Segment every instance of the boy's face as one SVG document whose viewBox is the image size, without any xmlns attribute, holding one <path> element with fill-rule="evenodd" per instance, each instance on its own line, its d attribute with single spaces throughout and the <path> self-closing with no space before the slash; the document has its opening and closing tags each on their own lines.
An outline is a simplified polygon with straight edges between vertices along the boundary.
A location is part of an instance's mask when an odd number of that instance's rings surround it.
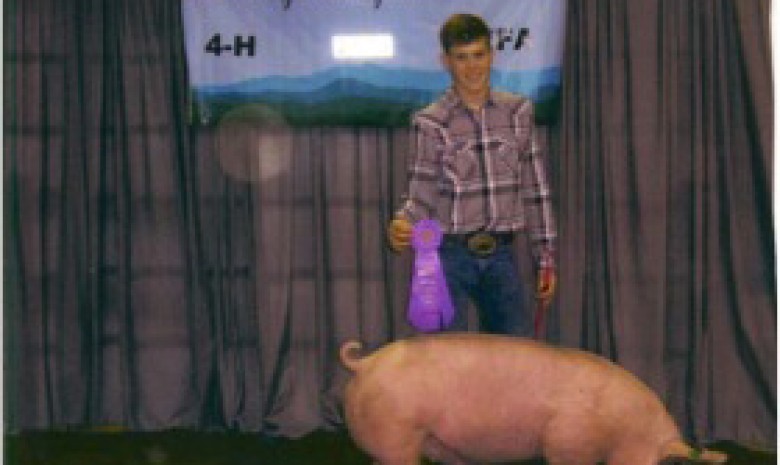
<svg viewBox="0 0 780 465">
<path fill-rule="evenodd" d="M 493 51 L 486 37 L 466 44 L 453 45 L 448 52 L 442 55 L 442 62 L 451 74 L 454 86 L 457 91 L 469 94 L 485 92 L 490 86 L 490 73 L 493 56 Z"/>
</svg>

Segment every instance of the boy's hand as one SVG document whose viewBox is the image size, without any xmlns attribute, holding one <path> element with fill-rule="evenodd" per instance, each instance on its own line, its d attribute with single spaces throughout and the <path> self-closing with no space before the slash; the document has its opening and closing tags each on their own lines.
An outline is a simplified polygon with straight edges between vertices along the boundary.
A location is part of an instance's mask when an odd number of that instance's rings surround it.
<svg viewBox="0 0 780 465">
<path fill-rule="evenodd" d="M 387 230 L 387 234 L 390 246 L 395 252 L 400 252 L 409 247 L 412 233 L 412 224 L 405 218 L 401 217 L 397 217 L 389 223 Z"/>
<path fill-rule="evenodd" d="M 546 308 L 549 305 L 555 293 L 557 281 L 557 278 L 555 268 L 549 267 L 541 268 L 538 273 L 537 282 L 536 296 Z"/>
</svg>

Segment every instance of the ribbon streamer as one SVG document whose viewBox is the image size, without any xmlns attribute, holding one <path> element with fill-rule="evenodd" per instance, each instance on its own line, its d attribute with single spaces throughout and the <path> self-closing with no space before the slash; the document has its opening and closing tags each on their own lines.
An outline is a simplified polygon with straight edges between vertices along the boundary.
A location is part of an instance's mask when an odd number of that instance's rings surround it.
<svg viewBox="0 0 780 465">
<path fill-rule="evenodd" d="M 454 308 L 449 293 L 439 257 L 438 251 L 443 235 L 440 225 L 434 220 L 420 220 L 414 226 L 412 232 L 412 245 L 415 250 L 415 255 L 408 311 L 407 318 L 411 325 L 418 330 L 424 332 L 433 332 L 442 330 L 451 324 L 454 317 Z"/>
</svg>

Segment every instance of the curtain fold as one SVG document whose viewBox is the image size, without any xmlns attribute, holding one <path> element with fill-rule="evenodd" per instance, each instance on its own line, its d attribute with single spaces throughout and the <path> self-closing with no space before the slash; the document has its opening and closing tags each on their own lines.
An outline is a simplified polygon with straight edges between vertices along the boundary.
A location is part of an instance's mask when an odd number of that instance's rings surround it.
<svg viewBox="0 0 780 465">
<path fill-rule="evenodd" d="M 4 267 L 16 277 L 6 307 L 7 332 L 16 342 L 5 355 L 16 368 L 15 385 L 7 385 L 16 395 L 6 402 L 13 429 L 112 424 L 153 427 L 176 425 L 175 403 L 166 403 L 170 398 L 182 396 L 187 391 L 176 375 L 189 376 L 187 341 L 185 306 L 171 304 L 184 299 L 185 292 L 179 222 L 182 215 L 175 165 L 188 152 L 183 114 L 185 91 L 178 6 L 171 2 L 106 2 L 100 1 L 56 2 L 38 0 L 3 4 L 10 29 L 5 34 L 5 74 L 13 104 L 6 104 L 4 178 L 14 188 L 6 191 L 5 205 L 16 212 L 5 226 L 6 237 L 14 238 Z M 150 378 L 160 385 L 149 386 Z"/>
<path fill-rule="evenodd" d="M 357 128 L 293 128 L 266 107 L 252 105 L 236 110 L 211 127 L 191 126 L 178 1 L 15 0 L 4 2 L 4 179 L 5 411 L 8 430 L 83 428 L 116 425 L 135 430 L 186 428 L 252 431 L 295 438 L 316 429 L 340 428 L 339 397 L 347 375 L 338 365 L 335 352 L 343 340 L 357 338 L 372 348 L 412 333 L 404 319 L 411 257 L 388 252 L 383 233 L 405 187 L 409 138 L 407 129 Z M 633 371 L 660 393 L 688 437 L 695 440 L 732 439 L 775 445 L 776 408 L 776 323 L 775 256 L 771 216 L 772 118 L 767 1 L 711 2 L 582 0 L 569 2 L 562 110 L 559 124 L 544 131 L 557 201 L 560 228 L 558 296 L 547 324 L 551 341 L 604 354 Z M 532 281 L 526 244 L 520 244 L 522 277 Z"/>
<path fill-rule="evenodd" d="M 667 1 L 615 2 L 570 2 L 558 170 L 561 199 L 561 339 L 564 344 L 588 347 L 620 362 L 661 393 L 688 436 L 702 440 L 727 437 L 766 442 L 774 435 L 776 416 L 776 329 L 775 263 L 770 198 L 772 99 L 769 68 L 766 2 L 685 2 Z"/>
<path fill-rule="evenodd" d="M 193 343 L 199 345 L 213 339 L 217 345 L 209 356 L 214 374 L 212 395 L 219 404 L 217 427 L 255 430 L 296 437 L 318 428 L 338 428 L 341 424 L 339 400 L 346 374 L 338 368 L 335 356 L 340 342 L 356 337 L 373 348 L 410 331 L 398 311 L 408 278 L 408 259 L 391 256 L 383 244 L 384 226 L 392 210 L 391 187 L 402 168 L 407 141 L 405 130 L 332 128 L 291 129 L 261 107 L 247 107 L 219 122 L 214 128 L 198 128 L 194 144 L 199 150 L 198 184 L 216 187 L 197 198 L 201 236 L 198 240 L 209 269 L 218 261 L 223 266 L 241 263 L 242 278 L 223 276 L 202 288 L 224 295 L 208 306 L 219 334 Z M 225 293 L 248 296 L 238 301 Z"/>
</svg>

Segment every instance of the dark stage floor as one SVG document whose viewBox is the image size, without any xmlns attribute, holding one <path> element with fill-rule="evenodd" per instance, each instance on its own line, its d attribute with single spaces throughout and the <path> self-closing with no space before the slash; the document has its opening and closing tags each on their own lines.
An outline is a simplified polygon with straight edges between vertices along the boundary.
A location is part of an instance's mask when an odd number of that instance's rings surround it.
<svg viewBox="0 0 780 465">
<path fill-rule="evenodd" d="M 344 433 L 318 432 L 296 440 L 266 438 L 256 434 L 212 433 L 185 431 L 169 431 L 153 433 L 114 433 L 58 432 L 5 434 L 4 455 L 6 465 L 317 465 L 370 465 L 370 460 L 354 446 Z M 768 465 L 777 463 L 776 452 L 754 450 L 729 442 L 719 442 L 709 447 L 730 453 L 729 465 Z M 523 464 L 544 464 L 538 461 Z"/>
</svg>

